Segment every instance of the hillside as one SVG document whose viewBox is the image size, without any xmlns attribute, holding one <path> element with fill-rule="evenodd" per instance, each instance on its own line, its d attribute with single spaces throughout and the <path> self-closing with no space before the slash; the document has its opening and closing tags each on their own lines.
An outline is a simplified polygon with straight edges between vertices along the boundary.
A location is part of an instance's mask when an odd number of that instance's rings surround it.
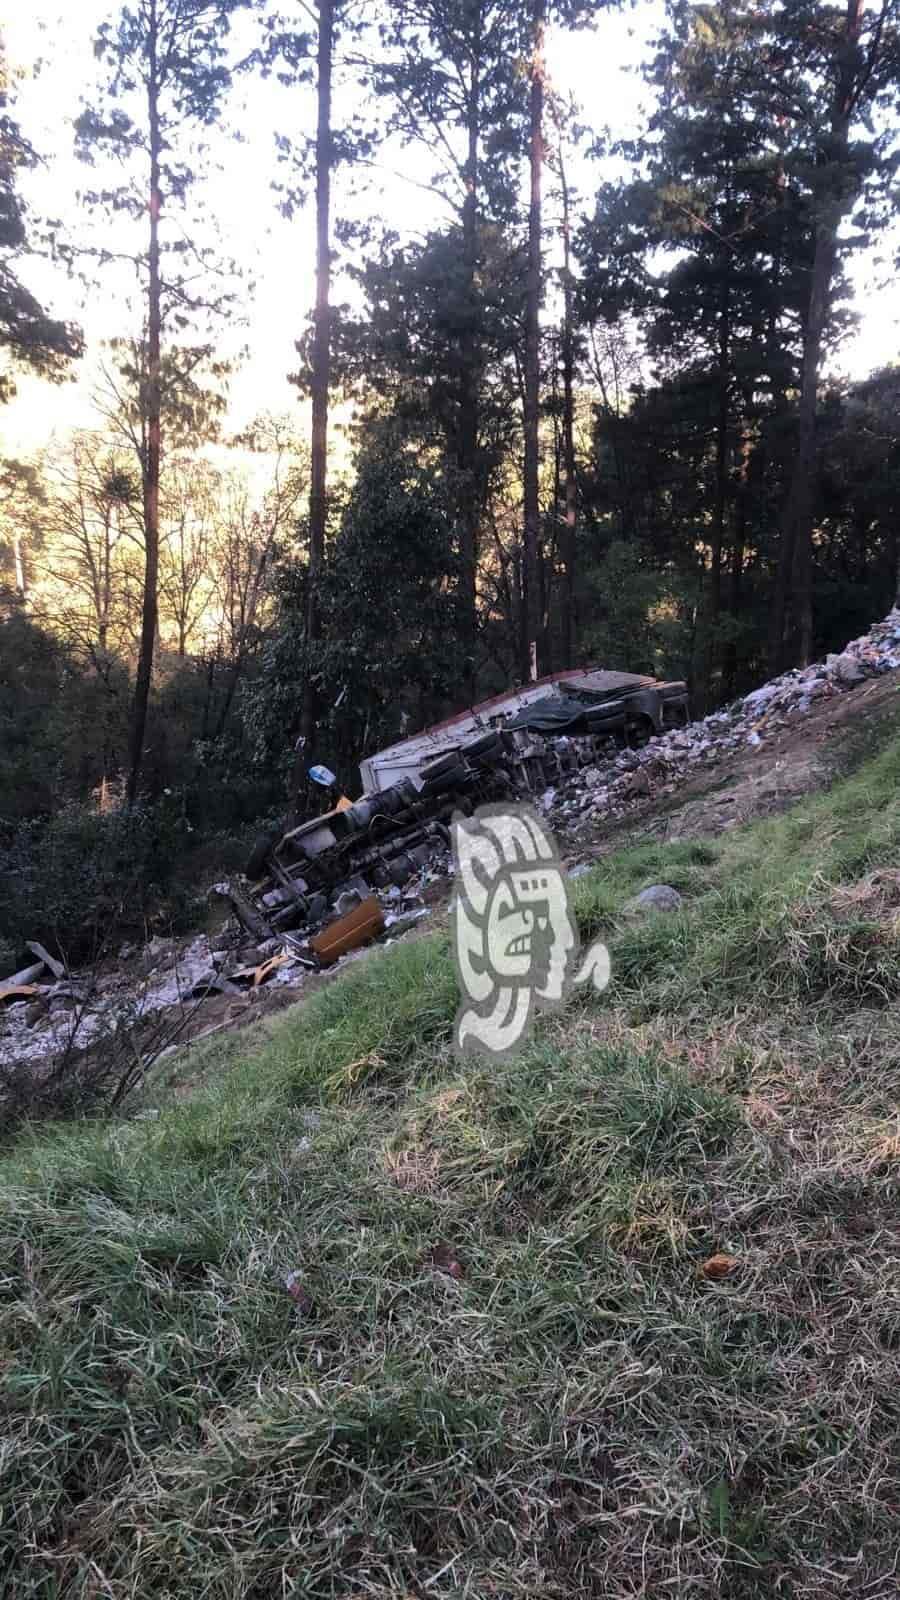
<svg viewBox="0 0 900 1600">
<path fill-rule="evenodd" d="M 614 978 L 606 995 L 575 1001 L 509 1063 L 460 1067 L 448 1051 L 456 985 L 444 934 L 433 933 L 371 956 L 255 1035 L 210 1042 L 158 1076 L 128 1120 L 37 1129 L 20 1137 L 0 1164 L 0 1367 L 4 1397 L 0 1593 L 25 1597 L 260 1600 L 283 1596 L 703 1596 L 886 1597 L 895 1593 L 895 1524 L 899 1494 L 897 1001 L 900 994 L 900 726 L 885 710 L 843 754 L 844 774 L 782 815 L 731 827 L 718 837 L 631 845 L 605 855 L 577 885 L 581 932 L 609 934 Z M 681 890 L 683 912 L 635 924 L 621 914 L 627 897 L 654 880 Z"/>
</svg>

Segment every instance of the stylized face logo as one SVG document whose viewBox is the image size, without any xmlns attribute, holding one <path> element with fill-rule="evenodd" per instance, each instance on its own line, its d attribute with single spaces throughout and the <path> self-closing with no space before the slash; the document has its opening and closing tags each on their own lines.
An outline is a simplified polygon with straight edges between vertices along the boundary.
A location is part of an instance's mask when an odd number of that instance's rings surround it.
<svg viewBox="0 0 900 1600">
<path fill-rule="evenodd" d="M 538 816 L 527 807 L 482 807 L 473 819 L 455 818 L 453 825 L 454 856 L 460 885 L 455 905 L 456 935 L 455 950 L 463 1000 L 457 1019 L 457 1049 L 477 1048 L 499 1055 L 520 1041 L 535 1006 L 552 1006 L 562 1002 L 568 985 L 570 962 L 578 941 L 565 878 L 551 840 Z M 605 947 L 597 946 L 576 982 L 590 974 L 599 989 L 608 981 L 609 963 Z"/>
<path fill-rule="evenodd" d="M 508 869 L 500 874 L 488 902 L 486 921 L 486 947 L 498 979 L 530 983 L 538 993 L 552 992 L 553 997 L 561 998 L 568 955 L 575 943 L 564 879 L 559 867 L 541 865 L 538 870 Z"/>
</svg>

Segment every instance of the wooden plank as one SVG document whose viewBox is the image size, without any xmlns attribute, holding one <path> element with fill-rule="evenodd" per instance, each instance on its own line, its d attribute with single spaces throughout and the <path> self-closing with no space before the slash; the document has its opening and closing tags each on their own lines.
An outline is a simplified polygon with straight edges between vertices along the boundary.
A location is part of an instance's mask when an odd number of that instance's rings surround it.
<svg viewBox="0 0 900 1600">
<path fill-rule="evenodd" d="M 40 959 L 53 974 L 58 981 L 66 976 L 66 969 L 64 964 L 49 954 L 44 946 L 37 941 L 28 941 L 25 947 Z"/>
</svg>

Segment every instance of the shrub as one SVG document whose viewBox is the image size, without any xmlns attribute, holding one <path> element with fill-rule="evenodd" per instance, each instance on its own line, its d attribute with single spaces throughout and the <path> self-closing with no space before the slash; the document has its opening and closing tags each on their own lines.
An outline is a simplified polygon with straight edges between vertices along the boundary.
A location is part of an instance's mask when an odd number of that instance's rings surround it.
<svg viewBox="0 0 900 1600">
<path fill-rule="evenodd" d="M 163 801 L 155 806 L 101 813 L 71 802 L 50 820 L 22 822 L 12 830 L 7 847 L 0 852 L 0 938 L 17 950 L 28 939 L 40 939 L 75 963 L 108 948 L 112 938 L 123 938 L 143 933 L 151 909 L 171 882 L 176 863 L 191 840 L 177 807 Z"/>
</svg>

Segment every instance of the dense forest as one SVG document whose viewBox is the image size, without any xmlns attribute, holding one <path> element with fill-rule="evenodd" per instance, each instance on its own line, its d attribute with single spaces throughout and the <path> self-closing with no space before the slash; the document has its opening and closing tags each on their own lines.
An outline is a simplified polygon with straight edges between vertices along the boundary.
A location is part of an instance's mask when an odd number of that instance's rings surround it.
<svg viewBox="0 0 900 1600">
<path fill-rule="evenodd" d="M 894 602 L 900 559 L 900 370 L 893 349 L 866 378 L 838 378 L 840 347 L 860 310 L 849 293 L 853 256 L 879 246 L 889 275 L 897 206 L 900 4 L 795 0 L 661 6 L 639 86 L 649 108 L 640 137 L 619 138 L 603 106 L 579 105 L 549 71 L 547 41 L 561 32 L 622 26 L 621 12 L 582 0 L 318 0 L 283 13 L 256 0 L 135 0 L 112 13 L 95 38 L 95 73 L 71 132 L 85 172 L 76 210 L 108 244 L 83 248 L 76 225 L 44 218 L 26 203 L 28 172 L 43 159 L 16 115 L 17 63 L 0 60 L 0 404 L 9 408 L 24 373 L 52 385 L 92 378 L 85 424 L 22 458 L 0 446 L 0 936 L 13 946 L 32 921 L 69 927 L 124 903 L 141 916 L 147 896 L 237 850 L 256 817 L 285 811 L 297 749 L 334 767 L 352 793 L 361 755 L 508 684 L 585 661 L 687 680 L 697 714 L 844 643 Z M 238 364 L 223 333 L 254 287 L 228 276 L 195 198 L 233 133 L 235 85 L 295 90 L 301 114 L 271 150 L 272 208 L 315 225 L 316 271 L 282 310 L 285 382 L 249 427 L 231 428 L 228 403 Z M 103 298 L 126 265 L 139 291 L 130 332 L 115 319 L 101 351 L 30 287 L 37 260 Z M 341 201 L 390 150 L 408 159 L 412 221 Z M 443 221 L 415 229 L 416 184 Z"/>
</svg>

